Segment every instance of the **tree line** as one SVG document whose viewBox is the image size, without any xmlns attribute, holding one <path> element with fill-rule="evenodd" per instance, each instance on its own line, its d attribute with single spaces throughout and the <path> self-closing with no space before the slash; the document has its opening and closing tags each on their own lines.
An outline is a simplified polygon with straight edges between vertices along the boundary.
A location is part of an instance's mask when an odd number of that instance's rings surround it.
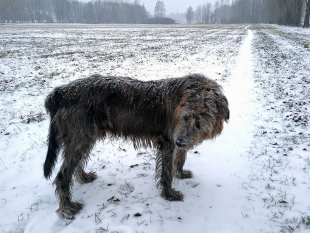
<svg viewBox="0 0 310 233">
<path fill-rule="evenodd" d="M 148 23 L 148 13 L 143 5 L 140 4 L 138 0 L 131 3 L 127 1 L 117 0 L 104 1 L 102 0 L 94 0 L 87 3 L 69 0 L 0 0 L 0 22 L 5 23 L 50 23 L 54 22 L 63 23 L 134 23 L 132 24 Z"/>
<path fill-rule="evenodd" d="M 231 0 L 217 0 L 213 8 L 210 3 L 208 3 L 197 6 L 195 10 L 191 7 L 188 7 L 186 14 L 187 23 L 238 23 L 265 23 L 270 24 L 293 25 L 297 26 L 304 25 L 305 27 L 309 27 L 310 0 Z"/>
<path fill-rule="evenodd" d="M 127 0 L 92 0 L 87 3 L 80 2 L 76 0 L 0 0 L 0 23 L 50 23 L 54 22 L 63 23 L 128 23 L 132 24 L 155 23 L 167 23 L 172 24 L 176 22 L 173 19 L 165 17 L 165 8 L 164 1 L 157 0 L 153 17 L 147 12 L 143 4 L 141 5 L 139 0 L 134 0 L 132 3 Z M 310 0 L 217 0 L 215 4 L 207 3 L 198 6 L 194 10 L 190 5 L 185 14 L 187 23 L 209 24 L 210 23 L 265 23 L 291 25 L 309 27 L 310 4 Z"/>
</svg>

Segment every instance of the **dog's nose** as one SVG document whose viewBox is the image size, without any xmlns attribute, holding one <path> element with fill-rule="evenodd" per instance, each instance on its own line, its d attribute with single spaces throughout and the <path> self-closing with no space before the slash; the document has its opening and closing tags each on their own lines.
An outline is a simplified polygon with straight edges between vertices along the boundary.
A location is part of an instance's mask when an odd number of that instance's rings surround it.
<svg viewBox="0 0 310 233">
<path fill-rule="evenodd" d="M 178 139 L 176 141 L 176 145 L 181 148 L 185 147 L 187 145 L 185 143 Z"/>
<path fill-rule="evenodd" d="M 225 121 L 226 121 L 227 124 L 230 117 L 230 111 L 228 109 L 228 113 Z"/>
</svg>

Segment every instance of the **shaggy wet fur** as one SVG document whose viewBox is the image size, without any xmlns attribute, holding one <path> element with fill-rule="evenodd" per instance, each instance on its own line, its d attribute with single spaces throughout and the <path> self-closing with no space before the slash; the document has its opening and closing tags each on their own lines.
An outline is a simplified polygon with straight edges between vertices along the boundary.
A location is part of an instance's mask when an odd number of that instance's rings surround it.
<svg viewBox="0 0 310 233">
<path fill-rule="evenodd" d="M 48 140 L 48 150 L 44 167 L 44 176 L 50 179 L 58 154 L 61 148 L 64 157 L 63 163 L 53 183 L 56 185 L 56 194 L 59 200 L 59 210 L 66 218 L 71 218 L 82 209 L 83 205 L 71 200 L 72 177 L 74 174 L 80 183 L 88 183 L 98 178 L 94 172 L 86 173 L 84 167 L 96 140 L 108 137 L 130 139 L 133 143 L 135 148 L 151 146 L 157 148 L 156 167 L 156 177 L 158 184 L 161 188 L 163 197 L 169 201 L 183 200 L 183 194 L 171 188 L 173 176 L 182 179 L 193 177 L 191 171 L 183 170 L 187 151 L 205 140 L 214 138 L 222 132 L 223 122 L 229 118 L 228 102 L 220 87 L 215 81 L 198 74 L 183 77 L 144 82 L 126 77 L 106 77 L 95 75 L 85 79 L 80 79 L 54 89 L 47 97 L 45 101 L 45 106 L 51 118 Z"/>
</svg>

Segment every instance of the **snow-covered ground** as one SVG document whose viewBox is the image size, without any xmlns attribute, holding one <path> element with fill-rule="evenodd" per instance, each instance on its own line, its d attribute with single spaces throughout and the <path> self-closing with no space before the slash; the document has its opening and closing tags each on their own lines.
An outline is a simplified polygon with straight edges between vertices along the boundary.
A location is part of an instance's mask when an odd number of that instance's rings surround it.
<svg viewBox="0 0 310 233">
<path fill-rule="evenodd" d="M 310 131 L 309 127 L 310 101 L 309 87 L 310 83 L 310 31 L 306 29 L 265 25 L 154 26 L 84 25 L 37 25 L 0 25 L 0 149 L 0 232 L 7 232 L 204 232 L 307 232 L 310 225 L 310 182 L 309 178 L 310 160 Z M 83 185 L 75 182 L 73 189 L 73 199 L 85 203 L 84 210 L 73 220 L 62 219 L 55 212 L 58 206 L 51 180 L 44 180 L 42 167 L 47 150 L 46 141 L 49 119 L 43 107 L 44 98 L 54 87 L 94 73 L 129 76 L 147 80 L 183 76 L 190 73 L 203 73 L 221 84 L 230 103 L 231 117 L 222 134 L 215 140 L 206 142 L 189 152 L 185 167 L 193 171 L 194 178 L 186 180 L 174 180 L 173 187 L 185 194 L 184 202 L 170 202 L 162 199 L 154 181 L 155 154 L 151 148 L 135 150 L 130 142 L 105 140 L 97 143 L 86 169 L 96 171 L 99 178 L 92 183 Z"/>
</svg>

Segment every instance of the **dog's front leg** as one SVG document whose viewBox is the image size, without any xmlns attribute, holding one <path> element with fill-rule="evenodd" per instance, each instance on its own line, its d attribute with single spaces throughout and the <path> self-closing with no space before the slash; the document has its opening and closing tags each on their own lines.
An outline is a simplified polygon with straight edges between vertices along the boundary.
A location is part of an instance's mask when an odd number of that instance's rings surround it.
<svg viewBox="0 0 310 233">
<path fill-rule="evenodd" d="M 181 192 L 177 191 L 172 188 L 172 180 L 175 172 L 173 160 L 174 161 L 173 157 L 174 155 L 174 144 L 169 142 L 163 142 L 160 146 L 158 150 L 157 165 L 157 176 L 159 179 L 159 185 L 160 183 L 162 189 L 162 193 L 161 195 L 166 199 L 172 201 L 182 201 L 183 199 L 183 195 Z"/>
<path fill-rule="evenodd" d="M 180 179 L 185 179 L 192 178 L 193 176 L 191 171 L 189 170 L 183 170 L 183 167 L 186 160 L 186 157 L 187 151 L 176 147 L 174 153 L 173 157 L 174 161 L 174 166 L 176 170 L 175 174 L 175 178 L 176 177 Z"/>
</svg>

